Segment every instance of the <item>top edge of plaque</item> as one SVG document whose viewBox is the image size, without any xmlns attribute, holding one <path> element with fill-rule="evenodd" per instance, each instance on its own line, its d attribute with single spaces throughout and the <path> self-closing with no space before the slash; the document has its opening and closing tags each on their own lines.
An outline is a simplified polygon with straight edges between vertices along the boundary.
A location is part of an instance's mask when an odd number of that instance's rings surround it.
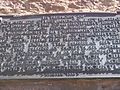
<svg viewBox="0 0 120 90">
<path fill-rule="evenodd" d="M 85 15 L 87 17 L 96 17 L 100 16 L 98 17 L 109 16 L 115 16 L 120 14 L 120 12 L 70 12 L 68 13 L 54 13 L 40 14 L 26 15 L 0 15 L 0 17 L 7 19 L 6 18 L 14 19 L 18 19 L 21 18 L 19 19 L 24 18 L 22 19 L 27 18 L 38 18 L 42 16 L 52 16 L 56 15 L 54 16 L 59 15 Z"/>
</svg>

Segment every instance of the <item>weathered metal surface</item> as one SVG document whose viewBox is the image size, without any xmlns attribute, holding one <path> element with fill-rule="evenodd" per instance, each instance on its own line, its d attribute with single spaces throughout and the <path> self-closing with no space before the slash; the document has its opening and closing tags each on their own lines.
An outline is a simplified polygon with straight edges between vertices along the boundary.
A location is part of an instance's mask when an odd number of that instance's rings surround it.
<svg viewBox="0 0 120 90">
<path fill-rule="evenodd" d="M 59 14 L 43 14 L 39 15 L 17 16 L 5 16 L 0 18 L 1 22 L 0 23 L 0 79 L 8 79 L 17 78 L 21 79 L 32 78 L 86 78 L 91 77 L 89 78 L 97 77 L 95 78 L 104 77 L 120 77 L 120 15 L 116 13 L 63 13 Z"/>
</svg>

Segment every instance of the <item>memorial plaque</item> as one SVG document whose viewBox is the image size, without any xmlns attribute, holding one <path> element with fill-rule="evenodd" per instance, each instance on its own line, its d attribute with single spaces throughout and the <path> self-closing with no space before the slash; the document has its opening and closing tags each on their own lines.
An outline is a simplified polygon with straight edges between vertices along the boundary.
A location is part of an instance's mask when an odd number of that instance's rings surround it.
<svg viewBox="0 0 120 90">
<path fill-rule="evenodd" d="M 58 14 L 43 14 L 39 15 L 17 16 L 0 16 L 0 79 L 27 79 L 42 78 L 40 79 L 49 78 L 94 78 L 105 77 L 103 78 L 112 77 L 120 77 L 120 15 L 116 13 L 60 13 Z"/>
</svg>

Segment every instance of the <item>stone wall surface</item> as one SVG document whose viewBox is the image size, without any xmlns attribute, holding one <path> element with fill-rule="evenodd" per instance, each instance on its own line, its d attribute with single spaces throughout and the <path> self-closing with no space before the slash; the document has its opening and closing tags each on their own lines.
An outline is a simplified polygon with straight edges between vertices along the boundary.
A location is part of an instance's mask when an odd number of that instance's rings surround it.
<svg viewBox="0 0 120 90">
<path fill-rule="evenodd" d="M 4 81 L 6 80 L 0 81 L 0 90 L 120 90 L 120 80 L 114 79 L 92 79 L 86 80 L 88 79 L 74 79 L 70 80 L 72 79 L 68 80 L 69 79 L 65 80 L 67 79 L 62 80 L 58 79 L 60 80 L 14 80 Z"/>
<path fill-rule="evenodd" d="M 10 14 L 19 15 L 33 14 L 50 13 L 54 13 L 71 12 L 115 12 L 120 10 L 120 0 L 0 0 L 1 4 L 0 2 L 0 14 L 7 14 L 12 15 Z"/>
</svg>

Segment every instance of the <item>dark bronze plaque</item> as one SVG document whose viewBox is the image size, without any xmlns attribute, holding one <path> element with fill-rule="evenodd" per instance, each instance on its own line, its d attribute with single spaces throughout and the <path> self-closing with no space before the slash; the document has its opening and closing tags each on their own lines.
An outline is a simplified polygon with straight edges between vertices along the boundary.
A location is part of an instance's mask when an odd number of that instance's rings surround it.
<svg viewBox="0 0 120 90">
<path fill-rule="evenodd" d="M 62 13 L 60 14 L 43 14 L 39 15 L 19 16 L 1 16 L 0 21 L 1 19 L 0 26 L 0 79 L 13 79 L 42 78 L 83 78 L 114 77 L 120 77 L 120 15 L 115 13 Z"/>
</svg>

